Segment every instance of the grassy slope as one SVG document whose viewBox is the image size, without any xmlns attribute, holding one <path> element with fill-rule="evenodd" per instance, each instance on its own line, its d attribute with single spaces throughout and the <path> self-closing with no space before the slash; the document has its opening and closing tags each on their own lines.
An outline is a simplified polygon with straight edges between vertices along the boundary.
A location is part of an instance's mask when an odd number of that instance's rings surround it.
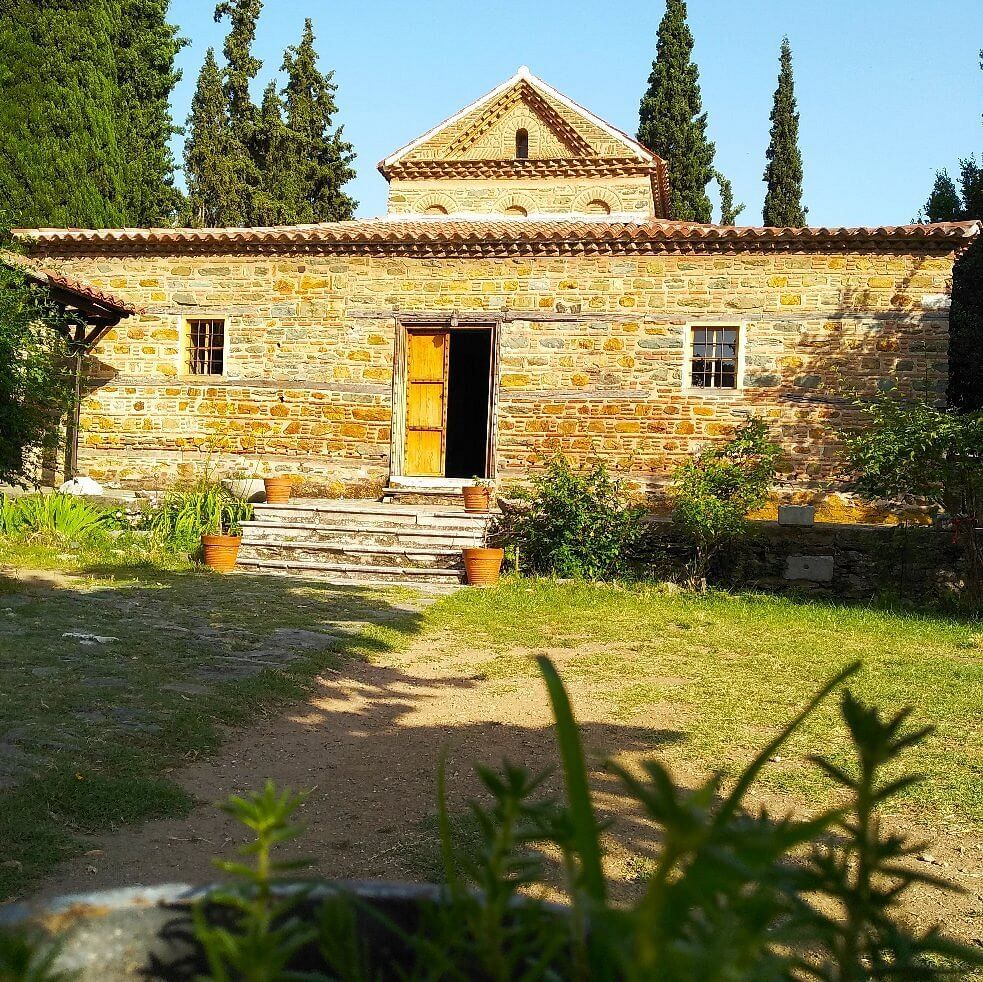
<svg viewBox="0 0 983 982">
<path fill-rule="evenodd" d="M 487 652 L 477 669 L 504 682 L 535 676 L 531 657 L 537 648 L 571 648 L 560 669 L 568 678 L 585 677 L 609 701 L 611 717 L 644 725 L 646 713 L 669 713 L 687 734 L 687 740 L 659 752 L 700 765 L 735 771 L 828 678 L 851 660 L 862 659 L 864 667 L 852 686 L 860 696 L 889 710 L 913 705 L 915 724 L 935 723 L 938 732 L 907 759 L 930 778 L 901 799 L 912 817 L 929 823 L 983 821 L 983 626 L 947 617 L 760 596 L 670 594 L 656 587 L 632 589 L 519 581 L 492 592 L 461 592 L 426 613 L 430 630 L 454 634 L 457 646 Z M 764 773 L 765 786 L 820 801 L 829 785 L 803 757 L 818 751 L 844 761 L 846 744 L 834 700 L 812 718 L 777 764 Z"/>
</svg>

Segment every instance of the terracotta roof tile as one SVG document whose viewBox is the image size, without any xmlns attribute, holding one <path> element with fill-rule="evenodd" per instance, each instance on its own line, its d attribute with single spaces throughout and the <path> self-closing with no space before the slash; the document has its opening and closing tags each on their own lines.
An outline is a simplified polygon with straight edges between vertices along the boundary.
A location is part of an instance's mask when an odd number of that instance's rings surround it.
<svg viewBox="0 0 983 982">
<path fill-rule="evenodd" d="M 0 261 L 20 270 L 30 279 L 39 284 L 57 288 L 80 299 L 111 310 L 124 316 L 128 316 L 143 312 L 142 308 L 136 306 L 110 293 L 98 289 L 86 283 L 62 275 L 44 267 L 24 257 L 11 252 L 3 251 L 0 255 Z"/>
<path fill-rule="evenodd" d="M 34 229 L 15 232 L 35 253 L 93 251 L 242 251 L 373 252 L 401 251 L 410 254 L 518 255 L 524 252 L 559 254 L 670 251 L 791 250 L 816 247 L 859 248 L 933 246 L 949 250 L 966 247 L 983 229 L 980 222 L 968 222 L 849 228 L 824 227 L 773 228 L 708 225 L 654 219 L 640 222 L 604 221 L 565 217 L 555 220 L 466 217 L 402 218 L 391 216 L 386 218 L 306 225 L 257 228 L 210 228 Z"/>
</svg>

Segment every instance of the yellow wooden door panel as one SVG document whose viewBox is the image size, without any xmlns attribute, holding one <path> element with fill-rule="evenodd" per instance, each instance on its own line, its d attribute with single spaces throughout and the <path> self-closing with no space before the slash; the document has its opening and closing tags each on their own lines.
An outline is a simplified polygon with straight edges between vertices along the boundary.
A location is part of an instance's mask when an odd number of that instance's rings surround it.
<svg viewBox="0 0 983 982">
<path fill-rule="evenodd" d="M 407 476 L 442 476 L 444 471 L 447 377 L 447 366 L 449 350 L 449 336 L 446 330 L 425 330 L 407 332 L 406 438 L 404 471 Z"/>
<path fill-rule="evenodd" d="M 439 431 L 443 429 L 443 423 L 444 387 L 442 382 L 415 382 L 409 389 L 409 396 L 407 410 L 407 426 L 411 428 L 435 429 Z"/>
<path fill-rule="evenodd" d="M 432 381 L 444 383 L 445 379 L 445 365 L 448 334 L 444 331 L 415 331 L 409 333 L 408 355 L 408 379 L 412 382 Z"/>
</svg>

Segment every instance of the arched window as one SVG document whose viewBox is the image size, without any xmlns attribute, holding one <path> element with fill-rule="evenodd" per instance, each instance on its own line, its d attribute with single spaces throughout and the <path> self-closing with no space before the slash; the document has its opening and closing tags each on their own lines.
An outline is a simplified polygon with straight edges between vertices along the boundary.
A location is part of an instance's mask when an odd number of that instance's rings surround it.
<svg viewBox="0 0 983 982">
<path fill-rule="evenodd" d="M 429 206 L 425 209 L 424 214 L 429 215 L 447 215 L 448 213 L 446 208 L 439 204 L 434 204 Z"/>
<path fill-rule="evenodd" d="M 593 199 L 587 203 L 586 210 L 588 214 L 611 214 L 611 207 L 605 202 L 599 199 Z"/>
<path fill-rule="evenodd" d="M 526 209 L 519 205 L 512 205 L 505 209 L 504 214 L 515 217 L 527 217 L 528 213 Z"/>
<path fill-rule="evenodd" d="M 515 155 L 517 159 L 526 159 L 529 155 L 529 142 L 528 131 L 523 128 L 516 130 L 516 136 L 515 140 L 516 146 L 516 150 Z"/>
</svg>

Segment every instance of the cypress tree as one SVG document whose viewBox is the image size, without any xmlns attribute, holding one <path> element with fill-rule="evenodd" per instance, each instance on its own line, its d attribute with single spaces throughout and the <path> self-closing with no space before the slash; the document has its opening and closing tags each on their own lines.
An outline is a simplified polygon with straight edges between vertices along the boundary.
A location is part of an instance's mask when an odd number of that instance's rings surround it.
<svg viewBox="0 0 983 982">
<path fill-rule="evenodd" d="M 333 72 L 322 74 L 318 68 L 312 20 L 307 19 L 300 45 L 286 49 L 282 68 L 288 78 L 283 92 L 287 126 L 293 137 L 286 149 L 293 154 L 289 164 L 294 176 L 288 187 L 293 196 L 284 202 L 290 221 L 303 223 L 317 221 L 346 220 L 352 217 L 357 203 L 341 190 L 356 174 L 351 166 L 354 156 L 352 145 L 343 139 L 341 126 L 333 130 L 333 120 L 338 110 L 335 98 L 337 87 L 333 80 Z"/>
<path fill-rule="evenodd" d="M 807 209 L 802 207 L 802 190 L 803 170 L 801 154 L 798 147 L 798 134 L 799 116 L 796 110 L 790 44 L 786 36 L 781 45 L 779 78 L 770 118 L 772 123 L 764 179 L 767 183 L 763 212 L 763 225 L 777 227 L 799 227 L 805 225 Z"/>
<path fill-rule="evenodd" d="M 242 168 L 247 162 L 242 146 L 233 134 L 222 84 L 222 74 L 216 62 L 214 49 L 209 48 L 200 73 L 187 124 L 188 135 L 184 149 L 185 171 L 188 190 L 185 221 L 194 226 L 238 226 L 246 223 L 248 201 L 241 182 Z"/>
<path fill-rule="evenodd" d="M 950 373 L 948 396 L 950 402 L 964 412 L 983 410 L 983 243 L 978 239 L 958 259 L 953 270 L 952 297 L 950 312 L 950 342 L 949 351 Z M 972 157 L 960 162 L 960 186 L 962 201 L 958 217 L 964 220 L 983 220 L 983 169 Z"/>
<path fill-rule="evenodd" d="M 735 207 L 732 184 L 720 171 L 715 171 L 714 175 L 720 190 L 721 212 L 720 225 L 735 225 L 738 217 L 745 207 L 743 203 Z"/>
<path fill-rule="evenodd" d="M 298 135 L 287 126 L 283 118 L 283 105 L 275 82 L 271 81 L 265 89 L 255 139 L 255 148 L 259 164 L 259 185 L 253 196 L 251 221 L 257 225 L 294 224 L 311 219 L 298 217 L 297 203 L 302 199 L 302 188 L 298 185 L 300 152 Z"/>
<path fill-rule="evenodd" d="M 127 224 L 143 226 L 164 224 L 173 220 L 182 204 L 182 196 L 174 184 L 174 161 L 168 142 L 177 131 L 170 116 L 169 97 L 181 74 L 174 66 L 175 56 L 187 42 L 177 36 L 177 29 L 167 21 L 167 0 L 121 0 L 121 20 L 117 56 L 120 97 L 120 119 L 119 136 L 124 165 L 123 197 L 122 206 Z"/>
<path fill-rule="evenodd" d="M 120 28 L 119 7 L 113 0 L 6 0 L 0 23 L 0 193 L 0 205 L 15 222 L 26 225 L 83 226 L 89 227 L 118 226 L 125 221 L 123 156 L 117 137 L 120 94 L 116 81 L 115 44 Z"/>
<path fill-rule="evenodd" d="M 702 111 L 698 69 L 692 61 L 693 38 L 686 21 L 686 5 L 684 0 L 667 0 L 665 14 L 658 28 L 656 57 L 640 107 L 639 141 L 667 162 L 670 190 L 669 208 L 672 219 L 710 223 L 713 208 L 705 189 L 713 176 L 714 144 L 707 139 L 707 116 Z"/>
<path fill-rule="evenodd" d="M 945 169 L 937 172 L 933 189 L 922 210 L 919 220 L 930 222 L 944 222 L 959 221 L 962 210 L 962 204 L 954 182 Z"/>
</svg>

